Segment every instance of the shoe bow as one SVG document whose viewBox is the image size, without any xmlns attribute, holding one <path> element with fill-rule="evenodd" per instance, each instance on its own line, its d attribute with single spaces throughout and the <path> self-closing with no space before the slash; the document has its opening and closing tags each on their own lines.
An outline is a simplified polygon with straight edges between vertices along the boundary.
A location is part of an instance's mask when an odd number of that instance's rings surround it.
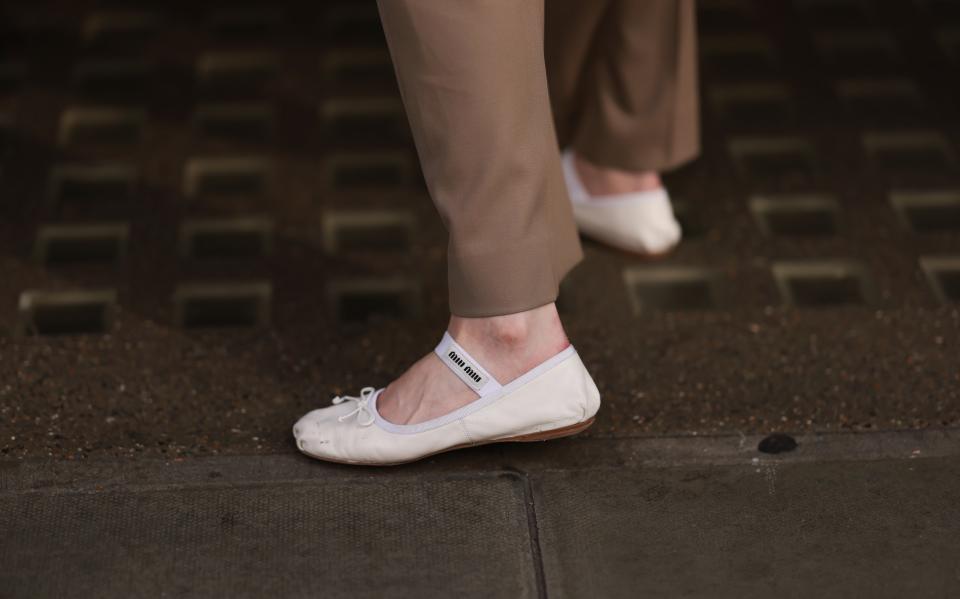
<svg viewBox="0 0 960 599">
<path fill-rule="evenodd" d="M 375 393 L 375 387 L 364 387 L 359 397 L 355 396 L 338 396 L 333 398 L 332 404 L 340 404 L 346 401 L 351 401 L 356 402 L 355 408 L 350 412 L 338 417 L 338 421 L 342 422 L 352 416 L 357 415 L 357 422 L 363 426 L 369 426 L 374 422 L 375 416 L 368 404 Z M 364 415 L 369 419 L 364 421 Z"/>
</svg>

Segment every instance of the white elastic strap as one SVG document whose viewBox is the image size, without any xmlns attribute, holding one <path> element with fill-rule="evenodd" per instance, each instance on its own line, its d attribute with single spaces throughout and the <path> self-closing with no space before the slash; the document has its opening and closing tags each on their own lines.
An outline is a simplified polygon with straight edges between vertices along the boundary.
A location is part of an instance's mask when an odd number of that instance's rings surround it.
<svg viewBox="0 0 960 599">
<path fill-rule="evenodd" d="M 484 368 L 461 346 L 453 338 L 448 332 L 444 332 L 443 337 L 434 350 L 438 356 L 461 380 L 482 397 L 498 391 L 502 388 L 501 384 Z"/>
</svg>

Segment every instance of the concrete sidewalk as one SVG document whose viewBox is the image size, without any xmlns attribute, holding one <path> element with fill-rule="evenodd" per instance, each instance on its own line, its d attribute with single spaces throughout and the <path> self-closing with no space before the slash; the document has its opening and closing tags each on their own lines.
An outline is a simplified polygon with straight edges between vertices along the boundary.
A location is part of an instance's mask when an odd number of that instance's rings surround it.
<svg viewBox="0 0 960 599">
<path fill-rule="evenodd" d="M 355 469 L 316 463 L 296 455 L 213 457 L 167 462 L 157 460 L 9 461 L 0 463 L 0 597 L 762 597 L 951 597 L 960 594 L 960 435 L 955 431 L 823 435 L 801 438 L 798 450 L 775 457 L 757 453 L 755 438 L 572 439 L 555 443 L 478 448 L 395 469 Z"/>
</svg>

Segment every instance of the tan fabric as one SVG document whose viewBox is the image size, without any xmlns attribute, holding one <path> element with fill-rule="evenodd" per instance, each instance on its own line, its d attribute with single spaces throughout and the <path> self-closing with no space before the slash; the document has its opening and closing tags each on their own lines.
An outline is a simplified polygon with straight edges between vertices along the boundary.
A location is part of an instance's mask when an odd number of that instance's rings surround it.
<svg viewBox="0 0 960 599">
<path fill-rule="evenodd" d="M 630 171 L 667 170 L 691 159 L 699 153 L 699 134 L 695 0 L 546 0 L 546 62 L 558 137 L 561 147 L 572 146 L 577 153 L 596 164 Z"/>
<path fill-rule="evenodd" d="M 486 316 L 523 311 L 555 300 L 560 279 L 583 257 L 565 190 L 551 118 L 543 53 L 543 2 L 491 0 L 380 0 L 379 8 L 406 109 L 430 194 L 449 232 L 448 263 L 449 300 L 452 313 L 462 316 Z"/>
<path fill-rule="evenodd" d="M 449 232 L 448 275 L 450 311 L 458 316 L 477 317 L 518 312 L 555 301 L 560 281 L 583 257 L 562 175 L 545 69 L 543 0 L 377 0 L 382 22 L 429 192 Z M 693 64 L 692 0 L 681 2 L 678 11 L 667 10 L 673 1 L 593 0 L 549 0 L 550 24 L 565 28 L 549 34 L 550 89 L 557 95 L 554 103 L 576 149 L 599 164 L 628 168 L 641 163 L 645 169 L 672 165 L 696 152 L 695 85 L 674 73 L 678 64 Z M 648 11 L 634 7 L 649 4 L 658 6 Z"/>
</svg>

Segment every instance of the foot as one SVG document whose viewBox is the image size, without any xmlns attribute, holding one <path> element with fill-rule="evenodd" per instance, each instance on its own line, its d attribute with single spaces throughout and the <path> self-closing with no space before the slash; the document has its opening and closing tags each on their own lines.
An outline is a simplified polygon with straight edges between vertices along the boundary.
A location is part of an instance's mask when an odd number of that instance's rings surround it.
<svg viewBox="0 0 960 599">
<path fill-rule="evenodd" d="M 499 381 L 505 384 L 519 376 L 570 345 L 564 331 L 554 302 L 525 312 L 485 318 L 467 318 L 452 316 L 448 329 L 457 342 L 481 363 Z M 444 364 L 433 351 L 418 361 L 385 389 L 377 399 L 377 410 L 383 419 L 395 424 L 416 424 L 445 415 L 477 399 L 477 393 L 466 385 Z"/>
<path fill-rule="evenodd" d="M 359 395 L 335 396 L 330 405 L 309 411 L 294 424 L 293 433 L 298 449 L 308 456 L 321 460 L 359 465 L 394 465 L 414 461 L 443 452 L 490 443 L 540 441 L 576 435 L 592 425 L 601 402 L 598 388 L 572 345 L 566 340 L 553 304 L 521 314 L 487 319 L 454 319 L 433 351 L 448 373 L 435 372 L 425 358 L 391 386 L 392 397 L 388 396 L 390 419 L 384 418 L 382 402 L 386 388 L 362 387 Z M 464 393 L 448 384 L 455 378 L 471 392 Z M 469 350 L 454 339 L 454 329 L 458 337 L 475 348 Z"/>
<path fill-rule="evenodd" d="M 634 172 L 605 167 L 591 163 L 577 154 L 573 154 L 573 160 L 574 166 L 583 186 L 589 194 L 590 199 L 601 200 L 605 197 L 638 192 L 658 190 L 663 187 L 659 173 L 652 171 Z"/>
<path fill-rule="evenodd" d="M 605 244 L 645 257 L 654 257 L 664 255 L 679 242 L 682 232 L 673 212 L 670 198 L 656 172 L 630 172 L 602 167 L 592 164 L 570 150 L 566 150 L 562 157 L 562 167 L 576 222 L 581 233 Z"/>
</svg>

